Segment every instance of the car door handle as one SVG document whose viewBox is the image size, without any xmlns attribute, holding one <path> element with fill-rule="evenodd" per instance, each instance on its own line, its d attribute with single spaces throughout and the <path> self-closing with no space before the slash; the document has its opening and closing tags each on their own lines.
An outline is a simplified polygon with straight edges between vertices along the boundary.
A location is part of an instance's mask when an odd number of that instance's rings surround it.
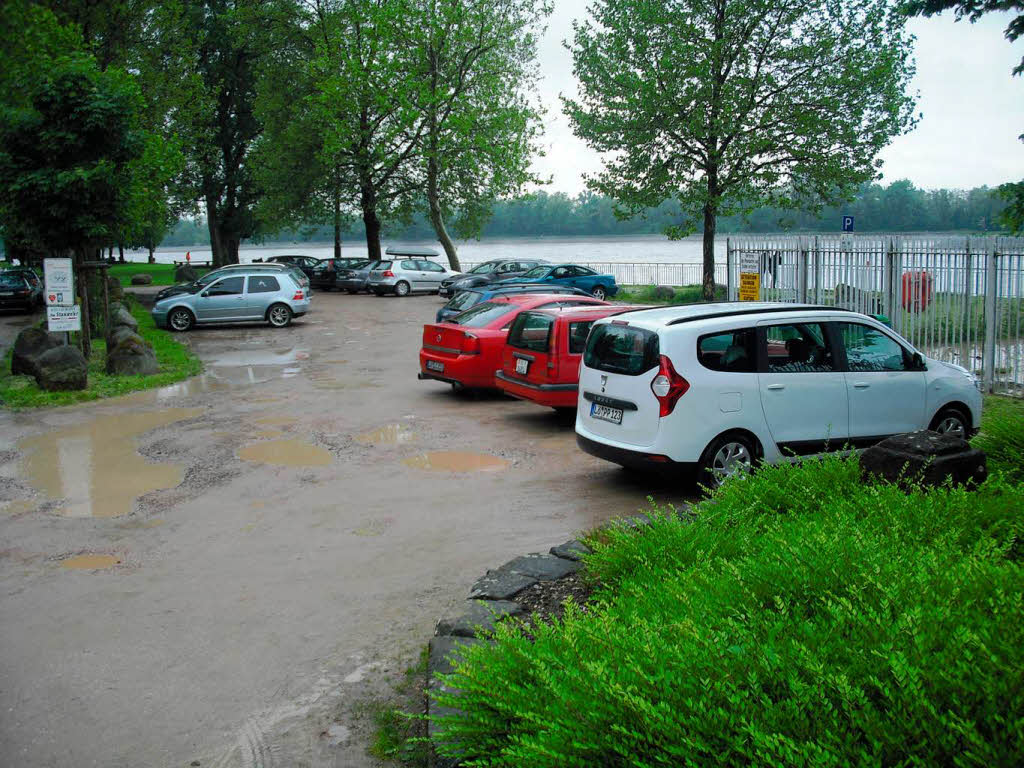
<svg viewBox="0 0 1024 768">
<path fill-rule="evenodd" d="M 777 391 L 784 390 L 785 386 L 781 384 L 771 384 L 766 387 L 768 390 Z"/>
<path fill-rule="evenodd" d="M 870 387 L 870 384 L 865 382 L 855 382 L 852 387 L 859 389 L 865 389 Z"/>
</svg>

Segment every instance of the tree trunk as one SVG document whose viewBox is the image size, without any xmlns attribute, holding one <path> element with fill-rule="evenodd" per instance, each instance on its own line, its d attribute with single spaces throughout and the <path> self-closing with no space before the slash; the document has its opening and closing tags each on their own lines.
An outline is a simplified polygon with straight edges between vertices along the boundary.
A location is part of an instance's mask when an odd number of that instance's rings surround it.
<svg viewBox="0 0 1024 768">
<path fill-rule="evenodd" d="M 222 242 L 224 242 L 226 246 L 226 251 L 224 255 L 225 260 L 224 264 L 235 264 L 239 263 L 239 256 L 240 240 L 236 238 L 229 238 Z"/>
<path fill-rule="evenodd" d="M 87 272 L 81 265 L 86 259 L 85 252 L 79 252 L 76 256 L 77 266 L 75 270 L 77 279 L 80 304 L 81 326 L 82 330 L 80 334 L 82 352 L 87 362 L 91 354 L 91 339 L 89 305 L 88 289 L 86 276 Z"/>
<path fill-rule="evenodd" d="M 716 228 L 716 204 L 709 199 L 704 208 L 702 294 L 705 301 L 712 301 L 715 297 L 714 291 L 715 285 L 715 261 L 714 244 Z"/>
<path fill-rule="evenodd" d="M 119 262 L 124 264 L 124 245 L 121 243 L 118 244 L 119 258 Z"/>
<path fill-rule="evenodd" d="M 333 201 L 334 205 L 334 259 L 341 259 L 341 210 L 340 191 L 336 185 L 334 191 L 334 197 Z"/>
<path fill-rule="evenodd" d="M 364 185 L 361 192 L 361 205 L 365 230 L 368 256 L 366 257 L 372 261 L 381 261 L 381 244 L 380 239 L 381 225 L 376 210 L 376 196 L 375 191 L 372 187 Z"/>
<path fill-rule="evenodd" d="M 148 248 L 149 255 L 148 259 L 148 263 L 152 264 L 155 263 L 154 249 L 151 247 Z"/>
<path fill-rule="evenodd" d="M 216 208 L 216 204 L 209 194 L 206 197 L 206 205 L 207 219 L 210 241 L 212 262 L 213 267 L 218 267 L 223 266 L 228 263 L 225 259 L 226 255 L 222 237 L 220 223 Z"/>
<path fill-rule="evenodd" d="M 427 195 L 429 210 L 429 217 L 439 241 L 442 245 L 447 256 L 451 269 L 457 271 L 462 271 L 456 249 L 447 231 L 444 220 L 439 198 L 438 179 L 438 167 L 436 157 L 432 156 L 428 159 L 427 180 Z"/>
</svg>

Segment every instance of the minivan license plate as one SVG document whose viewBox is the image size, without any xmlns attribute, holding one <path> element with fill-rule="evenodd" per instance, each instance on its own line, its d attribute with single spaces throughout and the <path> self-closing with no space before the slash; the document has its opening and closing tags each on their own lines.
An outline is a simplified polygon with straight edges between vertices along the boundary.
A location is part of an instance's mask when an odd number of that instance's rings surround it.
<svg viewBox="0 0 1024 768">
<path fill-rule="evenodd" d="M 621 424 L 623 415 L 623 410 L 612 408 L 592 402 L 591 413 L 592 418 L 606 421 L 617 424 Z"/>
<path fill-rule="evenodd" d="M 427 369 L 438 372 L 444 372 L 444 364 L 440 362 L 432 360 L 427 360 L 426 365 Z"/>
<path fill-rule="evenodd" d="M 515 369 L 517 374 L 523 375 L 527 374 L 530 362 L 528 359 L 520 358 L 516 358 L 516 367 Z"/>
</svg>

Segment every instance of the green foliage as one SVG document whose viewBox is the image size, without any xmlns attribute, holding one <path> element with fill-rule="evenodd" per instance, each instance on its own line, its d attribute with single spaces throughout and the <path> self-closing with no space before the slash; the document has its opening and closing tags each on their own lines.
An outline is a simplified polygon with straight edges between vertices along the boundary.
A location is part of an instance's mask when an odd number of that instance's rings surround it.
<svg viewBox="0 0 1024 768">
<path fill-rule="evenodd" d="M 680 287 L 674 289 L 674 296 L 668 300 L 656 294 L 656 286 L 622 286 L 614 298 L 615 302 L 632 303 L 680 305 L 698 303 L 704 300 L 701 285 L 689 285 Z M 726 300 L 726 286 L 717 285 L 715 293 L 715 300 Z"/>
<path fill-rule="evenodd" d="M 129 298 L 131 312 L 139 324 L 139 335 L 153 346 L 160 369 L 159 373 L 147 376 L 118 376 L 107 374 L 105 370 L 106 346 L 103 340 L 93 339 L 89 364 L 87 389 L 78 391 L 56 392 L 41 390 L 30 376 L 12 376 L 10 372 L 10 353 L 5 357 L 0 375 L 0 404 L 15 410 L 39 407 L 55 407 L 104 398 L 115 397 L 139 390 L 150 389 L 170 385 L 200 373 L 203 365 L 187 345 L 175 339 L 169 332 L 156 328 L 150 313 Z"/>
<path fill-rule="evenodd" d="M 24 74 L 20 84 L 30 95 L 30 106 L 0 106 L 0 194 L 0 213 L 7 228 L 46 251 L 59 252 L 99 247 L 116 240 L 117 233 L 126 227 L 130 217 L 136 164 L 144 153 L 145 137 L 138 120 L 142 102 L 138 86 L 128 74 L 114 69 L 100 71 L 93 58 L 80 54 L 54 59 L 44 72 Z"/>
<path fill-rule="evenodd" d="M 972 441 L 973 446 L 986 452 L 989 472 L 1000 472 L 1013 482 L 1018 483 L 1024 482 L 1024 399 L 998 396 L 987 396 L 984 403 L 981 429 L 979 433 Z"/>
<path fill-rule="evenodd" d="M 905 494 L 894 486 L 862 484 L 856 458 L 832 457 L 795 466 L 764 467 L 754 477 L 737 479 L 688 513 L 655 509 L 649 530 L 613 529 L 587 560 L 589 575 L 602 586 L 586 612 L 572 606 L 563 620 L 534 628 L 532 641 L 512 623 L 498 624 L 495 647 L 473 647 L 446 682 L 460 692 L 432 694 L 441 704 L 460 707 L 467 716 L 443 719 L 439 748 L 471 765 L 501 766 L 862 765 L 1015 765 L 1024 760 L 1024 602 L 1021 538 L 1024 527 L 1024 490 L 995 477 L 975 492 L 948 488 Z"/>
<path fill-rule="evenodd" d="M 1006 206 L 1000 214 L 999 219 L 1001 225 L 1011 232 L 1018 233 L 1024 232 L 1024 181 L 1015 183 L 1007 183 L 1000 186 L 997 191 L 997 195 L 1006 202 Z"/>
</svg>

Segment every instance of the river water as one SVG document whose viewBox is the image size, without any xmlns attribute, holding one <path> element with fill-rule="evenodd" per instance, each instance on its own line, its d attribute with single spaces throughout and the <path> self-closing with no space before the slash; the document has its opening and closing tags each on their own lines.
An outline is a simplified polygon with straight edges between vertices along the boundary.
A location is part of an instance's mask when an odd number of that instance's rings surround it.
<svg viewBox="0 0 1024 768">
<path fill-rule="evenodd" d="M 662 235 L 631 237 L 585 238 L 519 238 L 458 241 L 457 246 L 460 260 L 465 263 L 476 263 L 497 258 L 539 258 L 553 262 L 627 263 L 668 263 L 699 264 L 702 260 L 702 241 L 700 235 L 673 242 Z M 244 244 L 239 251 L 240 261 L 244 263 L 277 255 L 294 254 L 325 258 L 333 256 L 333 245 L 329 243 L 274 243 L 258 245 Z M 209 246 L 158 248 L 154 255 L 158 264 L 184 260 L 186 252 L 190 252 L 192 261 L 203 262 L 212 259 Z M 364 240 L 351 240 L 342 244 L 342 257 L 366 257 L 367 249 Z M 381 246 L 412 245 L 435 248 L 443 257 L 443 250 L 437 242 L 385 241 Z M 724 264 L 726 256 L 726 238 L 719 238 L 715 242 L 716 261 Z M 126 260 L 145 263 L 149 255 L 145 250 L 126 252 Z"/>
</svg>

